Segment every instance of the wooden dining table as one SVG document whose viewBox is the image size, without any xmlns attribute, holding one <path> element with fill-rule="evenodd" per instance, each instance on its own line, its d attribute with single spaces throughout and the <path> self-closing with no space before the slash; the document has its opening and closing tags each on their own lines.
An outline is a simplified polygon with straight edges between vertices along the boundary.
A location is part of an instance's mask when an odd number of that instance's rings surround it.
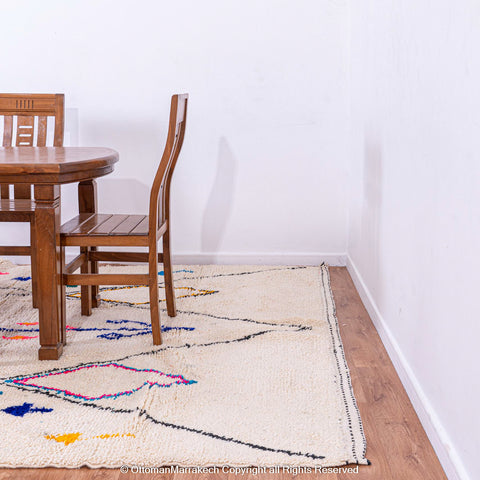
<svg viewBox="0 0 480 480">
<path fill-rule="evenodd" d="M 38 356 L 40 360 L 55 360 L 60 358 L 66 341 L 65 304 L 65 288 L 62 284 L 62 266 L 60 246 L 61 208 L 61 184 L 79 183 L 79 213 L 95 213 L 97 208 L 96 178 L 112 173 L 119 154 L 113 149 L 96 147 L 0 147 L 0 184 L 16 185 L 21 184 L 33 185 L 34 197 L 31 208 L 34 212 L 36 235 L 36 244 L 31 246 L 37 251 L 37 278 L 31 280 L 37 282 L 39 318 L 39 335 L 40 345 Z"/>
</svg>

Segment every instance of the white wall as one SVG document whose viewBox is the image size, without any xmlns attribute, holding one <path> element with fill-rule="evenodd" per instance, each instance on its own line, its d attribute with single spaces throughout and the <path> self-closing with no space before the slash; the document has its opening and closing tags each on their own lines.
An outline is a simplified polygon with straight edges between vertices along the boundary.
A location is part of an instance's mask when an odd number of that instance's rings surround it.
<svg viewBox="0 0 480 480">
<path fill-rule="evenodd" d="M 100 181 L 100 209 L 106 212 L 146 213 L 149 188 L 165 141 L 170 94 L 177 92 L 190 92 L 189 115 L 185 144 L 173 182 L 173 249 L 179 259 L 197 261 L 317 262 L 325 258 L 337 263 L 346 250 L 347 210 L 347 120 L 348 108 L 347 79 L 347 0 L 254 1 L 108 1 L 18 0 L 2 3 L 0 37 L 2 60 L 0 67 L 0 90 L 6 92 L 65 92 L 67 109 L 66 144 L 89 146 L 111 146 L 120 152 L 120 162 L 114 174 Z M 65 188 L 63 217 L 72 217 L 76 208 L 75 189 Z M 2 229 L 15 242 L 22 227 L 18 225 L 8 230 Z"/>
<path fill-rule="evenodd" d="M 480 172 L 480 6 L 478 2 L 465 0 L 454 2 L 448 0 L 405 2 L 390 0 L 365 0 L 351 3 L 352 162 L 349 243 L 350 269 L 380 330 L 419 414 L 451 478 L 456 478 L 452 462 L 464 478 L 478 478 L 480 416 L 477 411 L 480 389 L 478 359 L 479 318 Z"/>
</svg>

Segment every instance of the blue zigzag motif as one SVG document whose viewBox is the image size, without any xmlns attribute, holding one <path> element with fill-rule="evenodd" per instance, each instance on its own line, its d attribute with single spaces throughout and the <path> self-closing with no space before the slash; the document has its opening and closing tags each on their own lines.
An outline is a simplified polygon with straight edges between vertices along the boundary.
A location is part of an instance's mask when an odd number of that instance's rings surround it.
<svg viewBox="0 0 480 480">
<path fill-rule="evenodd" d="M 90 327 L 92 328 L 67 326 L 67 331 L 71 331 L 86 332 L 90 331 L 95 332 L 104 332 L 98 334 L 96 338 L 104 338 L 108 340 L 117 340 L 121 338 L 127 338 L 136 336 L 151 335 L 151 325 L 146 322 L 137 321 L 122 319 L 124 320 L 106 320 L 106 324 L 121 325 L 128 325 L 114 328 Z M 26 328 L 24 329 L 0 327 L 0 332 L 3 332 L 13 334 L 18 334 L 39 333 L 39 327 Z M 173 330 L 194 331 L 195 327 L 169 326 L 162 325 L 162 332 L 167 332 Z"/>
</svg>

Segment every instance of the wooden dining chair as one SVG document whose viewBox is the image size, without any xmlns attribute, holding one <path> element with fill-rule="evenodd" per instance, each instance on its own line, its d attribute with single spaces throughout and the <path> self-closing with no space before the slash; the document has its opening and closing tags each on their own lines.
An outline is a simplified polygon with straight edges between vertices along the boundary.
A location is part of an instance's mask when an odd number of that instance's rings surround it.
<svg viewBox="0 0 480 480">
<path fill-rule="evenodd" d="M 54 118 L 53 146 L 63 147 L 64 129 L 64 94 L 0 94 L 0 116 L 3 116 L 3 147 L 36 147 L 47 146 L 47 120 L 49 116 Z M 30 222 L 30 245 L 24 246 L 0 246 L 0 255 L 19 256 L 31 256 L 32 291 L 33 305 L 37 306 L 37 293 L 35 249 L 31 247 L 35 244 L 34 208 L 31 185 L 27 184 L 22 185 L 16 184 L 13 189 L 13 196 L 10 192 L 10 185 L 2 184 L 0 188 L 0 222 Z"/>
<path fill-rule="evenodd" d="M 148 285 L 153 342 L 156 346 L 161 344 L 161 329 L 159 307 L 158 262 L 163 262 L 167 309 L 168 316 L 176 316 L 175 298 L 172 271 L 170 243 L 170 191 L 172 175 L 182 146 L 185 132 L 188 94 L 172 95 L 167 141 L 163 155 L 156 173 L 150 193 L 149 215 L 91 214 L 80 214 L 66 223 L 61 228 L 62 266 L 65 260 L 65 246 L 78 246 L 84 249 L 77 257 L 64 267 L 63 288 L 67 285 Z M 72 274 L 79 268 L 91 262 L 99 261 L 116 262 L 149 262 L 148 274 L 112 274 L 88 273 Z M 122 247 L 148 247 L 148 253 L 91 250 L 94 247 L 113 247 Z M 158 240 L 163 237 L 163 253 L 158 253 Z"/>
</svg>

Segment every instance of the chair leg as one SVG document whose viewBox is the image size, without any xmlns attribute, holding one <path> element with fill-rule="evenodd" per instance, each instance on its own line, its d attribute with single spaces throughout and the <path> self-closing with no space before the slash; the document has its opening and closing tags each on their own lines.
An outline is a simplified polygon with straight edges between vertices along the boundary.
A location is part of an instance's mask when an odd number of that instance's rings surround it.
<svg viewBox="0 0 480 480">
<path fill-rule="evenodd" d="M 154 345 L 162 345 L 159 305 L 158 269 L 158 257 L 156 249 L 150 245 L 149 252 L 149 290 L 150 310 L 153 341 Z"/>
<path fill-rule="evenodd" d="M 37 265 L 36 242 L 36 232 L 34 224 L 32 220 L 30 230 L 31 268 L 31 274 L 32 296 L 32 302 L 34 308 L 38 308 L 39 304 L 38 293 L 38 282 Z"/>
<path fill-rule="evenodd" d="M 99 292 L 99 286 L 97 285 L 93 285 L 91 291 L 92 289 L 92 308 L 96 308 L 100 305 L 101 301 L 101 298 Z M 98 266 L 98 262 L 96 261 L 90 261 L 90 265 L 91 273 L 93 274 L 97 274 L 99 273 Z M 97 247 L 90 247 L 90 251 L 96 251 Z"/>
<path fill-rule="evenodd" d="M 80 182 L 78 186 L 78 197 L 79 213 L 95 213 L 97 210 L 97 184 L 95 180 L 91 179 Z M 91 315 L 92 306 L 97 307 L 99 303 L 98 296 L 99 290 L 99 286 L 81 286 L 81 301 L 82 315 Z M 81 267 L 81 273 L 98 273 L 98 269 L 97 262 L 90 262 L 88 252 L 95 249 L 93 248 L 86 247 L 81 249 L 81 252 L 87 254 L 87 265 Z"/>
<path fill-rule="evenodd" d="M 60 290 L 61 290 L 60 297 L 60 307 L 62 312 L 61 316 L 63 324 L 61 326 L 60 339 L 63 345 L 66 345 L 66 290 L 66 286 L 63 281 L 63 275 L 65 272 L 65 248 L 63 245 L 60 252 L 61 256 L 60 258 L 61 264 L 61 278 L 62 278 Z"/>
<path fill-rule="evenodd" d="M 170 244 L 170 232 L 169 227 L 163 236 L 163 261 L 164 271 L 165 291 L 167 307 L 167 312 L 170 317 L 176 317 L 176 307 L 174 285 L 172 269 L 171 257 Z"/>
<path fill-rule="evenodd" d="M 81 285 L 81 315 L 88 316 L 92 315 L 92 289 L 91 285 Z M 86 255 L 87 259 L 80 267 L 81 273 L 86 274 L 91 273 L 91 265 L 89 261 L 89 252 L 88 247 L 81 247 L 80 252 Z"/>
</svg>

